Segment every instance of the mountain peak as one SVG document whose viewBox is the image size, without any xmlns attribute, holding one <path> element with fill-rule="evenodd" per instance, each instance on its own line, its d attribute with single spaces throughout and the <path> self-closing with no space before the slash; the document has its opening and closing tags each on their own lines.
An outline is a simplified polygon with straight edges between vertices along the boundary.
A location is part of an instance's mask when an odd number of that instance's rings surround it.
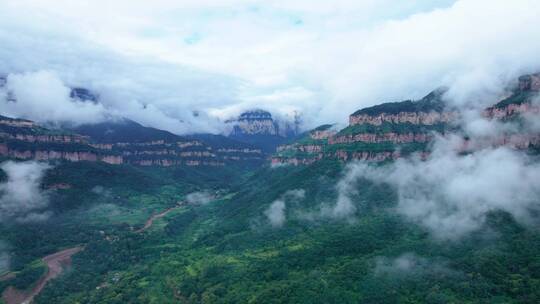
<svg viewBox="0 0 540 304">
<path fill-rule="evenodd" d="M 240 115 L 238 118 L 239 121 L 244 120 L 264 120 L 268 119 L 269 120 L 273 120 L 272 115 L 271 113 L 265 110 L 259 109 L 255 109 L 253 110 L 249 110 L 242 113 Z"/>
<path fill-rule="evenodd" d="M 533 91 L 537 92 L 540 91 L 540 72 L 537 73 L 520 76 L 518 82 L 518 89 L 521 91 Z"/>
<path fill-rule="evenodd" d="M 84 101 L 98 102 L 99 96 L 88 89 L 80 87 L 75 87 L 71 89 L 70 96 L 71 98 L 78 99 Z"/>
<path fill-rule="evenodd" d="M 392 102 L 384 103 L 361 109 L 353 113 L 353 116 L 365 114 L 368 115 L 376 115 L 384 113 L 393 114 L 397 114 L 401 112 L 442 112 L 445 106 L 445 103 L 442 97 L 448 91 L 448 87 L 439 87 L 428 94 L 419 100 L 408 100 L 397 102 Z"/>
<path fill-rule="evenodd" d="M 256 146 L 267 152 L 273 152 L 278 145 L 295 136 L 298 134 L 298 122 L 296 116 L 294 121 L 290 121 L 285 119 L 274 119 L 270 112 L 262 109 L 254 109 L 243 112 L 239 115 L 237 119 L 228 121 L 231 125 L 232 129 L 229 135 L 233 139 Z"/>
</svg>

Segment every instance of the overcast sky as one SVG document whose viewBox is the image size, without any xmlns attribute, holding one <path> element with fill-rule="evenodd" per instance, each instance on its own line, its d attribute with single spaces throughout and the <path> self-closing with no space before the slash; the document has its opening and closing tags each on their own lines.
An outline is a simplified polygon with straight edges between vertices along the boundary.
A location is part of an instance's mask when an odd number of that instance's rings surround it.
<svg viewBox="0 0 540 304">
<path fill-rule="evenodd" d="M 159 0 L 76 0 L 0 0 L 0 72 L 10 75 L 10 87 L 21 100 L 18 108 L 3 103 L 0 112 L 40 120 L 98 121 L 108 114 L 123 115 L 145 124 L 179 133 L 207 131 L 220 133 L 222 120 L 249 108 L 263 108 L 284 116 L 297 111 L 303 114 L 306 128 L 329 122 L 346 123 L 349 114 L 360 108 L 384 102 L 421 97 L 440 85 L 452 86 L 451 98 L 459 102 L 475 100 L 477 91 L 497 92 L 502 85 L 519 74 L 540 70 L 540 3 L 536 0 L 473 0 L 457 1 L 411 0 L 261 1 L 231 0 L 216 1 L 196 0 L 171 1 Z M 100 93 L 102 105 L 70 104 L 65 86 L 85 86 Z"/>
</svg>

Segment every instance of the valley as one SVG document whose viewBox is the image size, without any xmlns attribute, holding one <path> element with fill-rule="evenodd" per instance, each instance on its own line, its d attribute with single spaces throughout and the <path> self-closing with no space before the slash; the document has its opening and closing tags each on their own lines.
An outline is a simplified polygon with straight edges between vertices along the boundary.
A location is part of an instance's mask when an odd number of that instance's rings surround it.
<svg viewBox="0 0 540 304">
<path fill-rule="evenodd" d="M 424 0 L 406 1 L 342 0 L 202 1 L 54 0 L 0 0 L 0 304 L 540 304 L 540 39 L 540 0 Z"/>
<path fill-rule="evenodd" d="M 533 98 L 538 89 L 522 80 L 514 94 L 497 101 L 482 112 L 482 117 L 492 124 L 517 124 L 522 129 L 509 128 L 493 137 L 476 137 L 467 133 L 467 126 L 456 124 L 461 114 L 446 109 L 440 89 L 419 100 L 384 104 L 360 110 L 350 116 L 350 124 L 340 131 L 332 123 L 276 141 L 277 128 L 265 113 L 259 113 L 252 127 L 244 116 L 242 126 L 233 137 L 205 134 L 181 136 L 129 122 L 116 122 L 65 129 L 49 129 L 30 121 L 3 117 L 0 123 L 3 168 L 0 182 L 6 185 L 17 181 L 12 169 L 24 163 L 31 174 L 25 176 L 37 198 L 48 203 L 6 213 L 0 231 L 10 263 L 9 270 L 0 280 L 0 291 L 6 304 L 27 303 L 441 303 L 536 303 L 540 296 L 540 246 L 535 203 L 516 194 L 512 195 L 530 217 L 525 221 L 514 210 L 488 206 L 472 215 L 475 226 L 463 232 L 450 225 L 448 235 L 431 227 L 418 209 L 404 209 L 409 201 L 419 205 L 432 197 L 416 196 L 425 192 L 420 182 L 435 180 L 429 189 L 441 187 L 430 166 L 442 159 L 456 165 L 478 164 L 492 154 L 475 159 L 477 153 L 508 153 L 519 161 L 522 180 L 510 190 L 525 193 L 536 191 L 533 181 L 540 148 L 536 129 L 528 129 L 529 115 L 539 114 Z M 426 204 L 427 217 L 444 223 L 452 210 L 439 213 Z M 453 209 L 464 208 L 461 197 L 454 202 Z M 256 143 L 267 135 L 270 145 L 261 146 Z M 246 143 L 247 129 L 254 132 L 254 140 Z M 398 179 L 414 173 L 411 184 Z M 475 165 L 462 171 L 476 173 Z M 41 220 L 28 221 L 29 214 Z"/>
</svg>

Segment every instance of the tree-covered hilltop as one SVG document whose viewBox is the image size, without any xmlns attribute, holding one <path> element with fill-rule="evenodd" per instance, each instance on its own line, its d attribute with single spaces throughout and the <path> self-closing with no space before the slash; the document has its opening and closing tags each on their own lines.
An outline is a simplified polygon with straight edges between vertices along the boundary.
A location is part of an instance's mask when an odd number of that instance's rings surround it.
<svg viewBox="0 0 540 304">
<path fill-rule="evenodd" d="M 389 102 L 361 109 L 353 113 L 353 116 L 365 114 L 368 115 L 376 115 L 384 113 L 389 114 L 398 114 L 404 112 L 428 112 L 432 111 L 436 112 L 440 112 L 444 110 L 446 106 L 443 97 L 449 88 L 441 87 L 431 92 L 420 100 L 408 100 L 396 102 Z"/>
</svg>

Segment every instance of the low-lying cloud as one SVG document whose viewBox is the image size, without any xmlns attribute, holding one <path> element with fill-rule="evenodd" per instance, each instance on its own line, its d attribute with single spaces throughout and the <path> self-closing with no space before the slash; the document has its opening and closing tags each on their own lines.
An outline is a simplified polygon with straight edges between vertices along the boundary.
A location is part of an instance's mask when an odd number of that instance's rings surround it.
<svg viewBox="0 0 540 304">
<path fill-rule="evenodd" d="M 447 266 L 444 262 L 436 260 L 424 258 L 410 252 L 401 255 L 395 258 L 381 257 L 376 258 L 375 263 L 374 274 L 377 276 L 381 276 L 388 275 L 397 277 L 401 276 L 402 277 L 424 275 L 434 274 L 443 275 L 451 275 L 459 273 Z"/>
<path fill-rule="evenodd" d="M 379 183 L 385 183 L 394 187 L 398 195 L 398 204 L 395 210 L 409 219 L 429 229 L 435 237 L 443 239 L 456 239 L 480 229 L 484 224 L 489 213 L 493 211 L 504 211 L 509 213 L 519 222 L 528 225 L 538 222 L 535 216 L 540 210 L 540 163 L 526 152 L 530 142 L 538 139 L 538 100 L 533 100 L 532 110 L 521 117 L 524 119 L 508 120 L 491 119 L 483 115 L 483 103 L 472 107 L 469 101 L 457 108 L 460 112 L 459 131 L 443 136 L 436 135 L 426 159 L 417 154 L 412 157 L 399 159 L 393 163 L 382 166 L 373 166 L 363 162 L 353 163 L 347 166 L 343 177 L 337 184 L 338 196 L 335 205 L 323 207 L 323 214 L 336 218 L 345 218 L 353 216 L 357 208 L 352 198 L 357 192 L 359 179 L 367 179 Z M 475 95 L 482 99 L 500 100 L 478 89 Z M 453 96 L 447 96 L 454 105 L 460 105 Z"/>
<path fill-rule="evenodd" d="M 435 237 L 445 239 L 456 239 L 481 228 L 489 212 L 499 210 L 509 212 L 519 223 L 530 224 L 534 222 L 534 213 L 540 211 L 540 164 L 534 162 L 524 153 L 506 147 L 488 148 L 462 155 L 457 147 L 461 141 L 455 138 L 439 138 L 433 151 L 426 161 L 418 157 L 398 160 L 394 163 L 381 168 L 368 165 L 364 163 L 355 163 L 348 166 L 346 177 L 340 182 L 348 182 L 363 178 L 391 185 L 396 188 L 399 200 L 396 211 L 411 220 L 429 229 Z M 344 191 L 339 195 L 345 197 L 337 200 L 334 210 L 355 210 L 350 207 L 343 209 L 342 205 L 349 206 L 351 192 Z"/>
<path fill-rule="evenodd" d="M 189 194 L 186 196 L 186 200 L 189 204 L 202 205 L 208 204 L 210 202 L 215 199 L 215 196 L 209 191 L 197 191 L 199 192 L 194 192 Z"/>
<path fill-rule="evenodd" d="M 328 217 L 338 219 L 347 218 L 353 215 L 357 209 L 353 202 L 351 197 L 358 193 L 357 188 L 357 181 L 363 176 L 355 168 L 351 166 L 347 166 L 343 177 L 338 183 L 336 187 L 337 188 L 338 196 L 335 205 L 331 206 L 323 206 L 321 209 L 321 217 Z"/>
<path fill-rule="evenodd" d="M 46 170 L 51 167 L 47 164 L 34 161 L 22 162 L 18 162 L 8 161 L 0 164 L 0 168 L 7 174 L 7 179 L 4 183 L 0 184 L 0 223 L 8 222 L 12 221 L 20 223 L 32 222 L 45 220 L 50 216 L 50 212 L 46 210 L 49 200 L 46 192 L 41 189 L 40 184 Z"/>
<path fill-rule="evenodd" d="M 96 185 L 98 186 L 94 186 L 91 190 L 91 192 L 99 196 L 105 197 L 106 198 L 110 198 L 112 195 L 112 190 L 104 187 L 100 185 Z"/>
<path fill-rule="evenodd" d="M 106 110 L 101 103 L 85 102 L 76 99 L 70 98 L 71 89 L 66 86 L 55 73 L 48 71 L 40 71 L 38 72 L 19 74 L 10 74 L 7 79 L 7 82 L 4 88 L 4 100 L 1 100 L 2 106 L 2 113 L 7 116 L 28 119 L 44 123 L 58 123 L 67 122 L 76 124 L 93 123 L 103 121 L 106 117 Z M 9 100 L 5 99 L 9 96 Z"/>
<path fill-rule="evenodd" d="M 295 190 L 290 190 L 285 193 L 278 199 L 272 202 L 272 204 L 266 209 L 264 213 L 272 227 L 277 228 L 281 227 L 285 224 L 286 220 L 286 202 L 292 202 L 304 199 L 305 197 L 305 190 L 301 189 L 293 189 Z"/>
</svg>

